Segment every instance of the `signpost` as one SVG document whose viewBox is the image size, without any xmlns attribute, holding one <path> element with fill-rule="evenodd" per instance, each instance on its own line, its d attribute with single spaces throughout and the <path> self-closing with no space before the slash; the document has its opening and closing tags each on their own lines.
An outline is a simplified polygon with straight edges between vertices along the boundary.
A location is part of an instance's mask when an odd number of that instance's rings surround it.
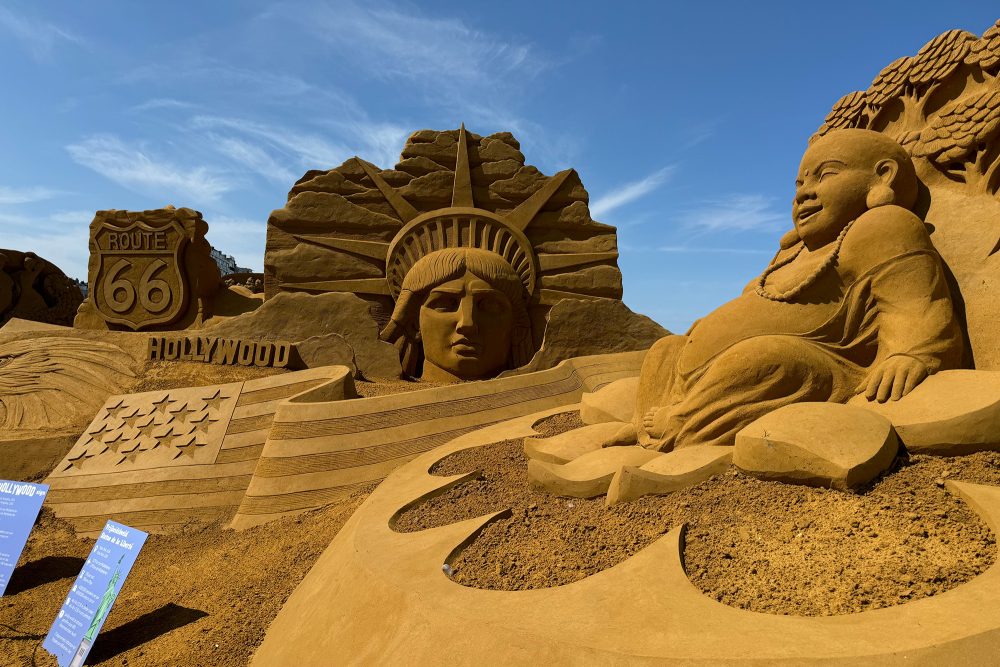
<svg viewBox="0 0 1000 667">
<path fill-rule="evenodd" d="M 82 667 L 91 648 L 147 537 L 146 533 L 109 520 L 94 546 L 43 643 L 43 647 L 56 657 L 60 667 Z"/>
<path fill-rule="evenodd" d="M 49 485 L 0 480 L 0 597 L 4 593 L 36 520 Z"/>
</svg>

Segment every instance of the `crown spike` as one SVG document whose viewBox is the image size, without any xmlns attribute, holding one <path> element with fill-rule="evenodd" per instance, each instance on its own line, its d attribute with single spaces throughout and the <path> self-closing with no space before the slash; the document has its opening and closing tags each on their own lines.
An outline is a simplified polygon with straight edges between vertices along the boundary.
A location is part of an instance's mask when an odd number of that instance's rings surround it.
<svg viewBox="0 0 1000 667">
<path fill-rule="evenodd" d="M 549 178 L 544 185 L 516 208 L 504 217 L 505 221 L 513 227 L 522 232 L 532 222 L 538 213 L 561 186 L 570 174 L 576 173 L 573 169 L 567 169 Z"/>
<path fill-rule="evenodd" d="M 419 212 L 382 178 L 376 169 L 371 165 L 358 157 L 354 157 L 355 160 L 372 180 L 403 222 L 406 223 L 419 215 Z"/>
<path fill-rule="evenodd" d="M 471 172 L 469 161 L 466 130 L 463 123 L 460 127 L 458 141 L 452 207 L 475 207 L 471 181 Z"/>
</svg>

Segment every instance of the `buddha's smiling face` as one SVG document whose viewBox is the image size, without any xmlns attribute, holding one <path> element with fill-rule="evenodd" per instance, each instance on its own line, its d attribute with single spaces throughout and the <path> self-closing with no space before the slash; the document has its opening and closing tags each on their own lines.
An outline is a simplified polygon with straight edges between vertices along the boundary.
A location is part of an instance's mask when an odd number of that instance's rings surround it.
<svg viewBox="0 0 1000 667">
<path fill-rule="evenodd" d="M 469 271 L 463 276 L 440 284 L 431 289 L 420 310 L 419 327 L 425 358 L 424 379 L 445 379 L 445 374 L 464 380 L 492 377 L 506 366 L 510 352 L 513 321 L 512 307 L 508 297 Z"/>
<path fill-rule="evenodd" d="M 874 167 L 859 139 L 834 134 L 821 138 L 808 149 L 802 159 L 796 181 L 796 192 L 793 204 L 793 220 L 800 237 L 810 249 L 821 247 L 835 240 L 843 228 L 867 210 L 866 196 L 877 180 Z"/>
</svg>

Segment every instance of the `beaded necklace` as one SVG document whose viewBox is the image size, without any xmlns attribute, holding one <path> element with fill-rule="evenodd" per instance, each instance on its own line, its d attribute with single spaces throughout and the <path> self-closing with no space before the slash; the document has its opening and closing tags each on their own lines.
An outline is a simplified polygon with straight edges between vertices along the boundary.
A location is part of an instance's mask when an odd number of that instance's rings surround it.
<svg viewBox="0 0 1000 667">
<path fill-rule="evenodd" d="M 803 252 L 804 242 L 795 253 L 780 262 L 772 262 L 759 277 L 754 292 L 761 297 L 772 301 L 783 302 L 787 303 L 793 301 L 799 294 L 818 280 L 823 273 L 837 261 L 844 240 L 848 231 L 855 222 L 851 221 L 842 229 L 835 242 L 834 247 L 827 259 L 800 283 L 788 291 L 775 293 L 768 291 L 765 287 L 766 279 L 775 271 L 793 262 Z"/>
</svg>

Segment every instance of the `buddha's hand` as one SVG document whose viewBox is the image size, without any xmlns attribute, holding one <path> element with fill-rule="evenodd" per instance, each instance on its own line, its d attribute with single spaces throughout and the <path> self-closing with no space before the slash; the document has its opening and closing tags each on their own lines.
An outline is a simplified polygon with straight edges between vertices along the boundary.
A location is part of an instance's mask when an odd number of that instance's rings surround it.
<svg viewBox="0 0 1000 667">
<path fill-rule="evenodd" d="M 875 400 L 881 403 L 891 400 L 895 401 L 907 395 L 928 376 L 928 368 L 924 363 L 915 358 L 903 355 L 897 355 L 889 357 L 874 367 L 865 382 L 859 387 L 859 391 L 863 391 L 868 401 Z"/>
</svg>

